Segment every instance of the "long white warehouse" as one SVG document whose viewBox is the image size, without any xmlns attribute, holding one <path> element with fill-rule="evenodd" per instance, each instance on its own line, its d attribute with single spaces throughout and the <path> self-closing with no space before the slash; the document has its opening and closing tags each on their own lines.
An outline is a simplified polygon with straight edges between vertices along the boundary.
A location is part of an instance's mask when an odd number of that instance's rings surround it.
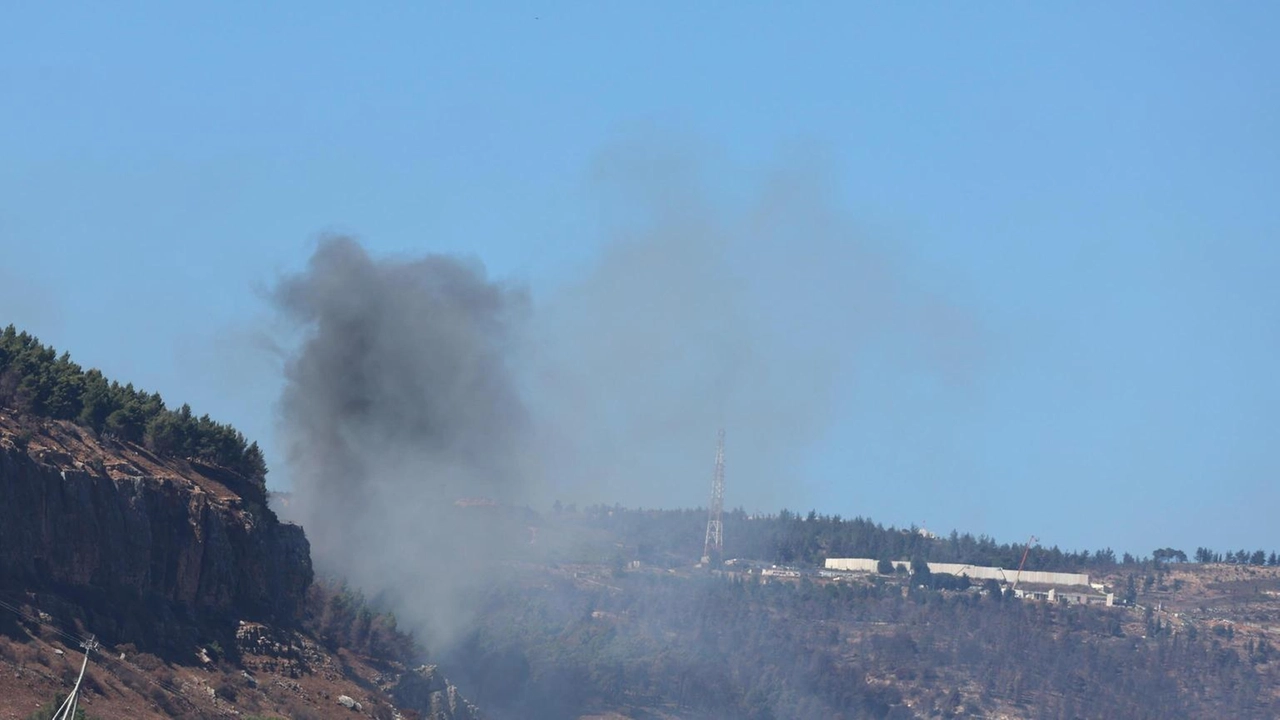
<svg viewBox="0 0 1280 720">
<path fill-rule="evenodd" d="M 1016 574 L 1020 583 L 1033 583 L 1066 586 L 1089 586 L 1089 575 L 1081 573 L 1066 573 L 1023 570 L 1019 575 L 1016 570 L 1002 568 L 950 563 L 935 563 L 931 562 L 927 564 L 931 573 L 942 573 L 968 577 L 977 580 L 993 579 L 1004 582 L 1013 583 Z M 827 558 L 824 567 L 829 570 L 835 570 L 872 573 L 877 571 L 878 561 L 864 558 Z M 910 563 L 906 561 L 893 561 L 894 566 L 909 569 Z"/>
</svg>

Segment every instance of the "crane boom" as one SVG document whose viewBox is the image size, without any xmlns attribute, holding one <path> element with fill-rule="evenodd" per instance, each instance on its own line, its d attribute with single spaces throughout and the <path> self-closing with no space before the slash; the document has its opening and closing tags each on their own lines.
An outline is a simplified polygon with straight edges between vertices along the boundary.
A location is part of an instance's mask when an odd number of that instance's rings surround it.
<svg viewBox="0 0 1280 720">
<path fill-rule="evenodd" d="M 1016 590 L 1019 579 L 1029 553 L 1029 548 L 1034 543 L 1039 541 L 1033 534 L 1027 542 L 1012 585 L 1012 589 Z"/>
</svg>

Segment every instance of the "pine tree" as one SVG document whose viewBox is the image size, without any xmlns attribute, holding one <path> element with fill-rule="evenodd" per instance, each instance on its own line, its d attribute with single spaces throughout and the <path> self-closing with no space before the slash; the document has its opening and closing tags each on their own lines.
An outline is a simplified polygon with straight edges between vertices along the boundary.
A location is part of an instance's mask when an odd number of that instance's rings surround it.
<svg viewBox="0 0 1280 720">
<path fill-rule="evenodd" d="M 255 440 L 245 451 L 242 472 L 247 476 L 264 484 L 268 469 L 263 454 Z"/>
<path fill-rule="evenodd" d="M 264 485 L 267 468 L 261 451 L 232 426 L 215 422 L 207 414 L 197 419 L 186 403 L 175 411 L 168 410 L 161 396 L 107 380 L 100 371 L 93 369 L 86 372 L 65 353 L 60 356 L 50 347 L 43 346 L 38 339 L 9 325 L 0 332 L 0 405 L 11 406 L 22 414 L 76 422 L 110 438 L 130 442 L 143 442 L 157 454 L 198 459 L 237 471 Z"/>
</svg>

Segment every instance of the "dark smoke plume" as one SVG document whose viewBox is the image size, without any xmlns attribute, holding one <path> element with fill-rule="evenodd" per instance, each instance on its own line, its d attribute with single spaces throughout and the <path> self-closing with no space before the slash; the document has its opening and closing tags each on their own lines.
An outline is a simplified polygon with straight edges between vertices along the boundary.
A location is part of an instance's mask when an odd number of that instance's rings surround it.
<svg viewBox="0 0 1280 720">
<path fill-rule="evenodd" d="M 525 292 L 489 280 L 480 264 L 437 255 L 409 261 L 375 261 L 353 240 L 336 236 L 322 241 L 304 272 L 282 279 L 272 295 L 280 314 L 302 332 L 297 351 L 285 366 L 286 384 L 280 408 L 294 491 L 294 515 L 305 525 L 321 568 L 336 571 L 369 591 L 394 593 L 412 618 L 436 638 L 447 637 L 462 613 L 459 588 L 466 585 L 464 573 L 480 573 L 487 551 L 484 537 L 472 537 L 451 513 L 455 500 L 464 496 L 501 496 L 509 503 L 522 495 L 520 458 L 529 421 L 507 365 L 516 325 L 527 311 Z"/>
</svg>

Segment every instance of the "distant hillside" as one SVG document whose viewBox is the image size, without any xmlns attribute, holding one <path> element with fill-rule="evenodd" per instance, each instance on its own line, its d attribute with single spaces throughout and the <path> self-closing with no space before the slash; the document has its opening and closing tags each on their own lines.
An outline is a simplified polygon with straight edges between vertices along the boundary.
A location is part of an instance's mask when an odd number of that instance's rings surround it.
<svg viewBox="0 0 1280 720">
<path fill-rule="evenodd" d="M 479 625 L 444 662 L 462 689 L 498 720 L 612 719 L 753 720 L 978 718 L 1155 720 L 1280 717 L 1280 567 L 1141 560 L 1090 569 L 1090 576 L 1123 594 L 1132 587 L 1132 604 L 1117 608 L 1018 599 L 990 583 L 973 584 L 950 576 L 911 576 L 898 572 L 824 577 L 815 569 L 765 574 L 788 547 L 829 548 L 843 554 L 902 544 L 945 549 L 950 539 L 928 540 L 918 533 L 881 528 L 873 523 L 786 515 L 726 523 L 726 547 L 745 561 L 723 569 L 696 568 L 706 515 L 699 511 L 643 511 L 596 507 L 548 514 L 538 534 L 542 557 L 511 563 L 505 582 L 477 601 Z M 866 535 L 855 544 L 836 542 L 860 530 Z"/>
</svg>

